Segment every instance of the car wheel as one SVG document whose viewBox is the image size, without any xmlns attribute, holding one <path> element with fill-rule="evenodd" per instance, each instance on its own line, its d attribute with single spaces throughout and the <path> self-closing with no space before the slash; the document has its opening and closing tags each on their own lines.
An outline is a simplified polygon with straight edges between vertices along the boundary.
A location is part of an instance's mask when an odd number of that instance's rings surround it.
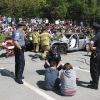
<svg viewBox="0 0 100 100">
<path fill-rule="evenodd" d="M 86 47 L 86 51 L 89 51 L 90 49 L 89 44 L 87 42 L 85 49 Z"/>
<path fill-rule="evenodd" d="M 64 45 L 60 45 L 58 48 L 58 52 L 62 54 L 66 53 L 66 47 Z"/>
</svg>

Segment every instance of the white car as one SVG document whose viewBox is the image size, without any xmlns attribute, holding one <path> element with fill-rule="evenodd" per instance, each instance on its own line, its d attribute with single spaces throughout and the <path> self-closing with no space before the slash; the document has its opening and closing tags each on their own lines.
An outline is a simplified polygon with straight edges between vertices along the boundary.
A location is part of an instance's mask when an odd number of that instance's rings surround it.
<svg viewBox="0 0 100 100">
<path fill-rule="evenodd" d="M 89 46 L 89 43 L 90 39 L 88 37 L 81 33 L 66 33 L 62 34 L 57 37 L 52 41 L 51 42 L 50 46 L 51 44 L 51 48 L 52 46 L 56 46 L 58 48 L 58 52 L 62 53 L 66 53 L 68 51 L 75 50 L 79 50 L 83 49 L 88 50 Z"/>
</svg>

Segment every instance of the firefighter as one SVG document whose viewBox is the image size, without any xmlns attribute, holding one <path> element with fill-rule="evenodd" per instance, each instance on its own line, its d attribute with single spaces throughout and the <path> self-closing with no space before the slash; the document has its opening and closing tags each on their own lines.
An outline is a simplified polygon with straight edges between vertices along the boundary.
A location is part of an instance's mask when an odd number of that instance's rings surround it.
<svg viewBox="0 0 100 100">
<path fill-rule="evenodd" d="M 41 48 L 43 51 L 44 52 L 41 56 L 41 60 L 45 60 L 47 52 L 50 50 L 50 40 L 53 40 L 53 36 L 45 30 L 47 29 L 45 28 L 43 28 L 42 33 L 40 35 L 40 40 Z"/>
<path fill-rule="evenodd" d="M 39 51 L 39 47 L 40 39 L 40 35 L 38 31 L 38 28 L 34 28 L 34 32 L 32 33 L 33 45 L 34 52 L 38 53 Z"/>
</svg>

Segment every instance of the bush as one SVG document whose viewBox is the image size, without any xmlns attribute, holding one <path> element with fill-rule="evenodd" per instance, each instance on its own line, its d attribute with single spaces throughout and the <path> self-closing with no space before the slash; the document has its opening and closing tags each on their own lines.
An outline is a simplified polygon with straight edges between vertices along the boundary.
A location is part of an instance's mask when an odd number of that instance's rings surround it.
<svg viewBox="0 0 100 100">
<path fill-rule="evenodd" d="M 0 34 L 0 43 L 4 42 L 6 37 L 9 35 L 2 34 L 1 36 Z"/>
</svg>

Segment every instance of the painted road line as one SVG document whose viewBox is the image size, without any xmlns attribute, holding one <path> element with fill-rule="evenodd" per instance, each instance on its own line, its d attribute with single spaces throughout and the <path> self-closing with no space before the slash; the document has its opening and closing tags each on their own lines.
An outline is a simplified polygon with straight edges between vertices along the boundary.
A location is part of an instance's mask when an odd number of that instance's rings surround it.
<svg viewBox="0 0 100 100">
<path fill-rule="evenodd" d="M 41 91 L 35 87 L 24 81 L 23 81 L 25 86 L 34 91 L 40 95 L 48 100 L 57 100 L 53 98 Z M 14 78 L 14 75 L 12 74 L 8 71 L 3 68 L 0 68 L 2 70 L 7 74 L 12 77 Z"/>
<path fill-rule="evenodd" d="M 29 88 L 37 93 L 48 100 L 57 100 L 53 98 L 43 92 L 31 85 L 24 81 L 23 81 L 25 86 Z"/>
<path fill-rule="evenodd" d="M 83 71 L 87 72 L 91 72 L 89 70 L 81 69 L 83 68 L 74 67 L 74 69 Z"/>
<path fill-rule="evenodd" d="M 74 67 L 74 69 L 83 71 L 87 72 L 91 72 L 88 70 L 86 70 L 80 67 L 78 68 L 79 67 Z M 62 65 L 64 65 L 63 62 Z M 83 65 L 84 65 L 84 64 L 83 63 Z"/>
<path fill-rule="evenodd" d="M 57 100 L 53 98 L 41 91 L 35 87 L 24 81 L 23 81 L 25 86 L 34 91 L 40 95 L 48 100 Z M 15 76 L 8 71 L 3 69 L 5 68 L 0 68 L 2 70 L 7 74 L 14 78 L 14 77 Z M 74 69 L 83 71 L 87 72 L 91 72 L 90 71 L 82 69 L 75 67 L 74 68 Z"/>
</svg>

